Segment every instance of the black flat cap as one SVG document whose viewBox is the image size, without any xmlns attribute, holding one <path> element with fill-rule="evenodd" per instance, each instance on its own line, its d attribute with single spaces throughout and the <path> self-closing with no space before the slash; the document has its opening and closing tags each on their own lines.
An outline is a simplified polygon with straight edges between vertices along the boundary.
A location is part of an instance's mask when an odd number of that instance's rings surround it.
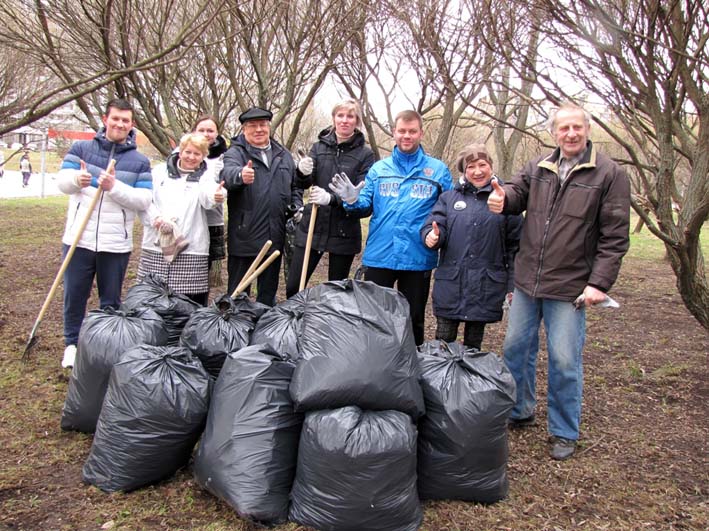
<svg viewBox="0 0 709 531">
<path fill-rule="evenodd" d="M 258 120 L 266 120 L 270 121 L 273 117 L 273 113 L 267 110 L 257 107 L 253 107 L 240 114 L 238 118 L 241 124 L 249 121 Z"/>
</svg>

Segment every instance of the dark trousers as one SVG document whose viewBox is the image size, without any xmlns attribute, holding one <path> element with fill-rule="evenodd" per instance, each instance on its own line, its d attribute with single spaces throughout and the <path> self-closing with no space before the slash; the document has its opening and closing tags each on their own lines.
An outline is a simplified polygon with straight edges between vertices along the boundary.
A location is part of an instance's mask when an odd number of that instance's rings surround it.
<svg viewBox="0 0 709 531">
<path fill-rule="evenodd" d="M 95 277 L 98 290 L 101 310 L 110 307 L 117 308 L 120 304 L 121 291 L 131 252 L 121 253 L 95 252 L 77 247 L 64 274 L 64 336 L 66 345 L 77 345 L 79 333 L 86 311 L 87 304 Z M 66 256 L 70 246 L 63 244 L 62 249 L 62 258 Z"/>
<path fill-rule="evenodd" d="M 185 294 L 189 299 L 202 306 L 208 306 L 209 302 L 209 292 L 202 292 L 204 293 L 189 294 Z"/>
<path fill-rule="evenodd" d="M 276 302 L 276 295 L 278 287 L 281 259 L 280 255 L 260 275 L 257 280 L 257 302 L 270 306 L 274 306 Z M 232 294 L 241 281 L 256 256 L 246 257 L 228 255 L 228 293 Z M 250 287 L 245 293 L 250 294 Z"/>
<path fill-rule="evenodd" d="M 480 351 L 486 323 L 477 321 L 464 321 L 464 337 L 463 344 L 467 347 L 474 348 Z M 460 321 L 441 317 L 437 317 L 437 326 L 435 338 L 441 340 L 448 342 L 453 342 L 456 340 Z"/>
<path fill-rule="evenodd" d="M 428 299 L 431 279 L 431 271 L 410 271 L 375 268 L 367 266 L 364 275 L 364 279 L 385 287 L 393 288 L 395 283 L 398 290 L 408 301 L 410 308 L 410 313 L 415 341 L 417 346 L 422 344 L 424 340 L 424 332 L 425 310 Z"/>
<path fill-rule="evenodd" d="M 286 286 L 286 296 L 289 298 L 297 293 L 299 289 L 300 282 L 305 254 L 305 248 L 296 246 L 294 249 L 292 260 L 290 266 Z M 351 265 L 354 259 L 354 255 L 346 255 L 329 253 L 328 276 L 328 280 L 341 280 L 346 279 L 349 275 Z M 308 264 L 306 285 L 324 253 L 316 250 L 311 250 Z"/>
</svg>

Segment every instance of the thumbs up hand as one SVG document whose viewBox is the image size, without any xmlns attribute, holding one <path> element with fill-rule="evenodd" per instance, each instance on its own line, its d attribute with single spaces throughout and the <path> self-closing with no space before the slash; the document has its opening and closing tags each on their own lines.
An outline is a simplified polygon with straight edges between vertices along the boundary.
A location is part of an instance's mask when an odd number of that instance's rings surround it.
<svg viewBox="0 0 709 531">
<path fill-rule="evenodd" d="M 434 248 L 438 244 L 440 236 L 440 230 L 435 220 L 432 224 L 432 229 L 426 236 L 425 243 L 428 248 Z"/>
<path fill-rule="evenodd" d="M 223 187 L 225 183 L 224 181 L 221 181 L 217 187 L 214 196 L 214 201 L 219 204 L 223 203 L 225 199 L 225 191 Z"/>
<path fill-rule="evenodd" d="M 488 200 L 487 202 L 489 210 L 494 213 L 499 214 L 501 213 L 504 207 L 505 197 L 505 192 L 503 187 L 499 183 L 497 178 L 493 177 L 491 181 L 493 192 L 488 196 Z"/>
<path fill-rule="evenodd" d="M 115 174 L 115 164 L 110 164 L 108 168 L 100 173 L 98 182 L 101 189 L 108 192 L 112 190 L 114 186 L 116 181 Z"/>
<path fill-rule="evenodd" d="M 80 168 L 79 172 L 75 175 L 75 182 L 79 187 L 83 188 L 89 186 L 91 183 L 92 175 L 88 172 L 86 162 L 82 160 L 80 162 Z"/>
<path fill-rule="evenodd" d="M 253 184 L 255 177 L 255 171 L 253 168 L 253 164 L 252 160 L 249 160 L 246 165 L 242 168 L 241 175 L 243 184 L 249 185 Z"/>
</svg>

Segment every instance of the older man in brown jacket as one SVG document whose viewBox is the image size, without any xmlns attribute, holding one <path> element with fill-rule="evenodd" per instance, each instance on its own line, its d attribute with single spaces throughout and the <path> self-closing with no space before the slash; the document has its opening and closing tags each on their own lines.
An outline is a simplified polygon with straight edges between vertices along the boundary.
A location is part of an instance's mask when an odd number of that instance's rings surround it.
<svg viewBox="0 0 709 531">
<path fill-rule="evenodd" d="M 566 103 L 552 116 L 551 129 L 558 147 L 552 154 L 528 163 L 522 171 L 503 186 L 495 183 L 488 200 L 490 210 L 497 213 L 516 214 L 527 211 L 520 246 L 515 262 L 515 288 L 504 347 L 505 360 L 517 383 L 517 403 L 510 416 L 510 427 L 523 427 L 535 424 L 536 388 L 536 362 L 539 345 L 539 328 L 543 318 L 547 336 L 548 362 L 548 429 L 551 436 L 551 457 L 560 461 L 573 455 L 579 435 L 583 383 L 582 354 L 585 337 L 585 308 L 604 301 L 618 274 L 622 258 L 629 247 L 629 181 L 624 171 L 614 162 L 597 151 L 589 139 L 590 116 L 583 108 Z"/>
</svg>

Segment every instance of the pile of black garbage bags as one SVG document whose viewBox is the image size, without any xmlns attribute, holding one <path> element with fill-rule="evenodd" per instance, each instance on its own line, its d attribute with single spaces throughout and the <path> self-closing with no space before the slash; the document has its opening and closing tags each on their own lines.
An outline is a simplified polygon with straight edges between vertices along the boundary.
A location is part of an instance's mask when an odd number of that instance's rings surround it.
<svg viewBox="0 0 709 531">
<path fill-rule="evenodd" d="M 303 291 L 272 309 L 245 298 L 218 297 L 210 307 L 200 308 L 170 291 L 159 278 L 152 277 L 131 289 L 121 310 L 91 311 L 83 325 L 61 423 L 63 429 L 96 433 L 83 472 L 84 481 L 109 492 L 130 490 L 165 479 L 189 463 L 195 446 L 193 469 L 198 484 L 230 505 L 242 517 L 269 525 L 290 521 L 318 529 L 416 530 L 422 522 L 421 499 L 450 499 L 492 503 L 507 496 L 507 417 L 514 403 L 514 380 L 497 354 L 466 350 L 460 344 L 431 341 L 416 349 L 406 300 L 397 291 L 358 280 L 328 282 Z"/>
</svg>

